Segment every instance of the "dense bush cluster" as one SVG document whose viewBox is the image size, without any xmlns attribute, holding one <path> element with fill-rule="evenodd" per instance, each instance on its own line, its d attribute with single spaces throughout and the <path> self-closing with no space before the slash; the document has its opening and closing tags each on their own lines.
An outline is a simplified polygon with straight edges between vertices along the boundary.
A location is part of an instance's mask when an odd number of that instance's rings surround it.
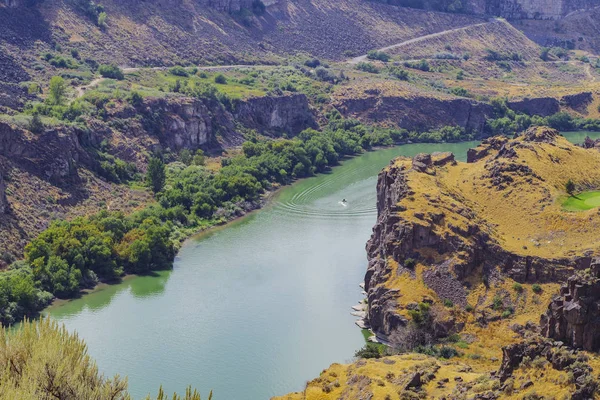
<svg viewBox="0 0 600 400">
<path fill-rule="evenodd" d="M 88 218 L 78 218 L 72 221 L 62 221 L 54 223 L 25 247 L 25 259 L 32 269 L 34 278 L 39 282 L 42 289 L 52 293 L 59 297 L 70 297 L 78 294 L 80 286 L 96 285 L 98 278 L 109 281 L 119 278 L 124 272 L 137 273 L 146 273 L 152 270 L 170 268 L 174 257 L 174 246 L 169 236 L 171 231 L 169 222 L 162 221 L 148 210 L 126 217 L 122 215 L 103 212 Z"/>
<path fill-rule="evenodd" d="M 384 62 L 388 62 L 390 59 L 390 57 L 387 53 L 375 50 L 372 50 L 368 52 L 367 57 L 368 59 L 373 60 L 378 60 Z"/>
<path fill-rule="evenodd" d="M 487 120 L 485 130 L 486 135 L 495 135 L 499 134 L 510 135 L 520 132 L 532 126 L 548 126 L 561 131 L 587 130 L 590 131 L 600 131 L 600 120 L 588 118 L 580 118 L 574 117 L 565 112 L 561 112 L 545 117 L 534 115 L 532 116 L 516 112 L 507 107 L 506 99 L 495 99 L 491 101 L 494 108 L 495 118 Z"/>
<path fill-rule="evenodd" d="M 117 66 L 113 64 L 109 64 L 107 65 L 100 65 L 97 71 L 101 74 L 100 75 L 106 78 L 108 78 L 120 80 L 124 79 L 124 75 L 122 70 Z"/>
</svg>

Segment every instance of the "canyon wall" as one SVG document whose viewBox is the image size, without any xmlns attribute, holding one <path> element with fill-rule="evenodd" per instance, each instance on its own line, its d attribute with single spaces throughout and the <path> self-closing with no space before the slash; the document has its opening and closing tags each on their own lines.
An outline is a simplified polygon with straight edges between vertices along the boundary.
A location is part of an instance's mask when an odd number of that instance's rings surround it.
<svg viewBox="0 0 600 400">
<path fill-rule="evenodd" d="M 397 125 L 398 127 L 410 130 L 425 131 L 440 128 L 446 126 L 458 126 L 468 131 L 479 134 L 483 131 L 486 119 L 493 115 L 493 108 L 488 104 L 469 99 L 457 98 L 439 98 L 415 94 L 408 96 L 382 94 L 375 91 L 360 97 L 341 97 L 333 105 L 347 118 L 356 118 L 369 123 L 385 123 Z"/>
<path fill-rule="evenodd" d="M 506 278 L 522 283 L 565 282 L 574 272 L 589 268 L 594 260 L 591 254 L 580 254 L 544 257 L 507 250 L 493 234 L 495 227 L 474 209 L 468 199 L 443 184 L 436 184 L 435 189 L 424 193 L 422 182 L 430 182 L 431 177 L 439 176 L 446 166 L 455 164 L 454 158 L 449 152 L 429 155 L 419 154 L 412 159 L 402 158 L 394 160 L 379 174 L 377 186 L 377 202 L 378 218 L 366 247 L 369 262 L 365 278 L 365 288 L 369 305 L 366 320 L 376 335 L 389 342 L 409 322 L 399 312 L 398 299 L 403 296 L 400 289 L 390 284 L 394 278 L 406 273 L 415 276 L 414 264 L 421 264 L 425 269 L 422 280 L 441 298 L 450 300 L 455 304 L 466 306 L 465 280 L 477 270 L 490 282 Z M 484 140 L 483 145 L 469 151 L 468 159 L 469 163 L 485 163 L 486 174 L 479 179 L 489 181 L 491 190 L 502 190 L 507 181 L 520 174 L 527 174 L 527 179 L 538 179 L 518 158 L 514 149 L 520 146 L 531 148 L 539 141 L 553 145 L 558 133 L 553 130 L 544 130 L 540 133 L 533 129 L 523 135 L 520 143 L 501 137 Z"/>
</svg>

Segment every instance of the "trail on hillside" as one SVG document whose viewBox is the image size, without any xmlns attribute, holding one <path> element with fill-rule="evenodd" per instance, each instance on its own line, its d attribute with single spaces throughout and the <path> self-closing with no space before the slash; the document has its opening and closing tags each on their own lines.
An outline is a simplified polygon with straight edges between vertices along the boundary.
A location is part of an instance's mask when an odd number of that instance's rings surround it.
<svg viewBox="0 0 600 400">
<path fill-rule="evenodd" d="M 505 23 L 504 21 L 497 19 L 492 20 L 494 21 L 470 25 L 464 27 L 451 29 L 438 32 L 422 36 L 404 41 L 399 43 L 378 49 L 376 50 L 380 52 L 385 52 L 390 50 L 410 44 L 417 43 L 421 41 L 445 35 L 451 33 L 463 31 L 474 27 L 481 26 L 489 24 L 498 23 Z M 358 64 L 359 62 L 363 62 L 368 59 L 366 54 L 348 60 L 348 63 L 353 64 Z"/>
</svg>

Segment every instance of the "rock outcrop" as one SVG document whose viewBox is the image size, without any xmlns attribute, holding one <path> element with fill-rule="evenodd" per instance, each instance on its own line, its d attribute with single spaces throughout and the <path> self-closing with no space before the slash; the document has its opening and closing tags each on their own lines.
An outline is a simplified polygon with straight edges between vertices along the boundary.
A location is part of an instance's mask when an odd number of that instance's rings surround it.
<svg viewBox="0 0 600 400">
<path fill-rule="evenodd" d="M 231 107 L 227 108 L 217 100 L 180 97 L 156 98 L 146 98 L 142 104 L 135 107 L 125 103 L 119 105 L 109 111 L 111 118 L 131 121 L 122 134 L 132 139 L 132 146 L 134 141 L 147 148 L 151 148 L 157 145 L 177 151 L 184 149 L 196 150 L 200 147 L 229 147 L 243 144 L 244 139 L 238 128 L 253 129 L 262 134 L 271 136 L 294 135 L 307 128 L 317 128 L 315 117 L 304 94 L 258 97 L 235 101 Z M 123 147 L 130 147 L 126 142 Z M 138 115 L 139 122 L 135 122 Z M 141 140 L 145 138 L 154 140 Z"/>
<path fill-rule="evenodd" d="M 566 95 L 561 98 L 561 102 L 565 104 L 568 107 L 572 109 L 581 113 L 585 113 L 588 107 L 594 100 L 592 92 L 584 92 L 570 95 Z"/>
<path fill-rule="evenodd" d="M 231 13 L 239 11 L 243 9 L 252 9 L 253 0 L 200 0 L 201 4 L 211 7 L 219 11 L 223 11 Z"/>
<path fill-rule="evenodd" d="M 50 129 L 38 135 L 5 123 L 0 122 L 0 155 L 11 163 L 46 180 L 57 183 L 73 182 L 79 180 L 77 168 L 78 163 L 91 164 L 91 158 L 81 145 L 78 135 L 83 134 L 72 128 Z"/>
<path fill-rule="evenodd" d="M 590 351 L 600 351 L 600 260 L 596 259 L 588 270 L 579 273 L 569 278 L 566 284 L 561 287 L 560 294 L 555 297 L 549 306 L 548 311 L 541 317 L 542 335 L 561 341 L 574 347 Z"/>
<path fill-rule="evenodd" d="M 600 149 L 600 139 L 593 140 L 588 136 L 587 136 L 581 146 L 587 149 L 595 148 Z"/>
<path fill-rule="evenodd" d="M 375 333 L 384 340 L 406 325 L 406 320 L 398 317 L 398 299 L 403 296 L 402 289 L 388 285 L 394 278 L 405 273 L 414 274 L 413 264 L 419 263 L 427 269 L 421 274 L 425 284 L 441 298 L 450 300 L 453 304 L 466 305 L 465 281 L 476 270 L 481 270 L 487 281 L 497 281 L 506 277 L 521 283 L 563 282 L 577 270 L 586 270 L 592 263 L 595 247 L 585 252 L 566 252 L 552 251 L 538 250 L 542 245 L 536 228 L 529 237 L 515 238 L 514 225 L 528 218 L 527 229 L 538 223 L 545 224 L 544 210 L 555 206 L 550 190 L 556 190 L 557 183 L 548 182 L 556 178 L 561 165 L 557 160 L 561 157 L 587 158 L 591 165 L 600 161 L 597 153 L 584 150 L 570 144 L 554 130 L 546 128 L 532 128 L 513 140 L 501 137 L 487 139 L 478 147 L 469 151 L 469 164 L 457 164 L 448 154 L 418 155 L 412 159 L 402 158 L 394 160 L 379 175 L 377 186 L 377 202 L 378 218 L 367 246 L 369 263 L 365 279 L 369 307 L 366 319 Z M 530 199 L 536 206 L 530 210 L 524 208 L 520 194 L 522 190 L 537 193 Z M 550 233 L 543 246 L 553 246 L 555 235 L 561 234 L 561 243 L 570 233 Z M 502 199 L 500 203 L 481 203 L 481 197 Z M 512 235 L 513 244 L 507 245 L 506 235 Z M 514 214 L 514 222 L 507 223 L 510 213 Z M 573 243 L 580 243 L 580 239 L 572 237 Z M 584 223 L 595 225 L 595 219 Z M 554 218 L 554 211 L 549 211 L 550 218 Z M 574 214 L 572 218 L 585 218 Z"/>
<path fill-rule="evenodd" d="M 565 348 L 561 342 L 553 342 L 538 336 L 534 336 L 521 342 L 506 346 L 502 348 L 502 363 L 497 375 L 502 383 L 512 376 L 514 371 L 521 366 L 527 360 L 528 364 L 535 360 L 544 360 L 550 364 L 553 369 L 560 371 L 567 371 L 572 374 L 575 389 L 571 394 L 570 400 L 585 400 L 593 398 L 598 388 L 598 383 L 594 377 L 593 370 L 591 366 L 587 364 L 588 358 L 585 354 Z"/>
<path fill-rule="evenodd" d="M 6 185 L 4 179 L 4 178 L 1 173 L 0 176 L 0 214 L 4 214 L 8 213 L 10 209 L 6 195 Z"/>
<path fill-rule="evenodd" d="M 307 128 L 316 128 L 317 126 L 313 113 L 310 108 L 307 97 L 303 94 L 293 94 L 293 95 L 257 97 L 246 100 L 237 104 L 233 113 L 235 119 L 248 128 L 256 129 L 262 133 L 279 136 L 283 133 L 294 135 Z"/>
<path fill-rule="evenodd" d="M 487 118 L 493 115 L 493 108 L 488 104 L 469 99 L 457 98 L 439 98 L 416 95 L 405 96 L 382 94 L 376 91 L 357 97 L 348 96 L 337 101 L 335 106 L 343 115 L 349 118 L 357 118 L 364 121 L 377 123 L 386 122 L 408 130 L 425 131 L 440 128 L 444 126 L 458 126 L 468 131 L 479 133 L 483 131 Z"/>
<path fill-rule="evenodd" d="M 510 101 L 506 104 L 512 110 L 530 115 L 538 115 L 544 117 L 554 114 L 560 111 L 560 102 L 556 98 L 548 97 L 542 97 L 538 98 L 527 98 L 520 100 Z"/>
</svg>

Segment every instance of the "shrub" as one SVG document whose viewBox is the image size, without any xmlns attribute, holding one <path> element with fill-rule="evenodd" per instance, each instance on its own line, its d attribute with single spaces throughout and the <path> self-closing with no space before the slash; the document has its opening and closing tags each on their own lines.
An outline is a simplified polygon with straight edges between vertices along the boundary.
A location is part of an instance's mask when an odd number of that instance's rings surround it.
<svg viewBox="0 0 600 400">
<path fill-rule="evenodd" d="M 503 302 L 501 297 L 497 295 L 493 298 L 492 308 L 495 310 L 499 310 L 503 308 Z"/>
<path fill-rule="evenodd" d="M 260 0 L 254 0 L 252 4 L 252 12 L 256 15 L 261 15 L 265 13 L 266 7 L 264 3 Z"/>
<path fill-rule="evenodd" d="M 106 12 L 100 12 L 98 15 L 97 21 L 97 25 L 101 28 L 106 28 L 107 26 L 106 24 L 107 16 Z"/>
<path fill-rule="evenodd" d="M 454 306 L 453 302 L 451 300 L 447 299 L 446 298 L 443 302 L 444 306 L 450 308 Z"/>
<path fill-rule="evenodd" d="M 537 283 L 532 285 L 532 291 L 537 294 L 541 293 L 542 289 L 542 287 L 538 284 Z"/>
<path fill-rule="evenodd" d="M 196 152 L 196 153 L 193 158 L 193 164 L 199 166 L 201 166 L 205 164 L 205 157 L 204 152 L 200 149 L 199 148 Z"/>
<path fill-rule="evenodd" d="M 474 311 L 474 307 L 472 305 L 468 304 L 467 305 L 465 308 L 465 311 L 469 312 L 473 312 Z"/>
<path fill-rule="evenodd" d="M 136 91 L 131 91 L 128 97 L 128 102 L 134 106 L 138 106 L 142 104 L 143 102 L 143 98 L 140 93 Z"/>
<path fill-rule="evenodd" d="M 464 78 L 464 72 L 465 71 L 461 70 L 457 72 L 456 79 L 459 80 L 463 80 Z"/>
<path fill-rule="evenodd" d="M 570 195 L 572 195 L 575 190 L 575 186 L 574 182 L 570 179 L 565 183 L 565 188 L 566 192 Z"/>
<path fill-rule="evenodd" d="M 408 71 L 405 70 L 396 66 L 393 66 L 388 68 L 388 74 L 391 76 L 400 80 L 404 80 L 405 81 L 409 79 L 409 75 Z"/>
<path fill-rule="evenodd" d="M 34 113 L 30 121 L 28 126 L 28 130 L 34 133 L 38 134 L 44 131 L 45 127 L 40 117 L 39 113 L 35 112 L 37 113 Z"/>
<path fill-rule="evenodd" d="M 362 71 L 376 74 L 380 72 L 378 68 L 374 65 L 370 63 L 366 62 L 360 62 L 354 67 L 358 70 Z"/>
<path fill-rule="evenodd" d="M 387 62 L 390 60 L 390 56 L 386 53 L 375 50 L 372 50 L 368 52 L 367 57 L 368 59 L 373 60 L 378 60 L 383 62 Z"/>
<path fill-rule="evenodd" d="M 214 78 L 214 82 L 218 84 L 227 84 L 227 80 L 225 76 L 222 74 L 217 74 Z"/>
<path fill-rule="evenodd" d="M 510 310 L 506 310 L 504 311 L 503 312 L 501 316 L 505 319 L 508 318 L 512 315 L 512 311 Z"/>
<path fill-rule="evenodd" d="M 321 65 L 320 60 L 316 58 L 311 58 L 313 59 L 306 60 L 304 63 L 304 65 L 311 68 L 315 68 Z"/>
<path fill-rule="evenodd" d="M 36 83 L 30 83 L 28 87 L 28 94 L 32 95 L 36 95 L 40 93 L 41 89 L 39 85 Z"/>
<path fill-rule="evenodd" d="M 113 64 L 104 64 L 99 66 L 98 71 L 102 77 L 120 80 L 124 79 L 124 75 L 121 69 L 117 66 Z"/>
<path fill-rule="evenodd" d="M 169 72 L 172 76 L 173 75 L 177 76 L 186 77 L 189 75 L 186 69 L 181 66 L 175 66 L 171 68 L 170 67 Z"/>
<path fill-rule="evenodd" d="M 517 292 L 518 293 L 522 293 L 524 289 L 522 285 L 519 283 L 514 283 L 513 286 L 513 290 Z"/>
<path fill-rule="evenodd" d="M 71 56 L 76 59 L 80 58 L 79 57 L 79 51 L 76 49 L 71 49 Z"/>
<path fill-rule="evenodd" d="M 413 268 L 414 268 L 416 264 L 416 260 L 412 258 L 408 258 L 406 259 L 405 259 L 403 264 L 404 266 L 404 267 L 412 269 Z"/>
<path fill-rule="evenodd" d="M 430 71 L 430 66 L 426 59 L 425 61 L 424 59 L 418 62 L 404 62 L 404 66 L 408 68 L 417 69 L 426 72 Z"/>
<path fill-rule="evenodd" d="M 380 358 L 381 354 L 379 350 L 379 346 L 373 343 L 367 343 L 364 347 L 359 350 L 355 352 L 355 356 L 361 358 L 369 359 L 372 358 Z"/>
<path fill-rule="evenodd" d="M 337 78 L 334 74 L 333 74 L 327 69 L 321 66 L 320 66 L 315 69 L 315 74 L 318 79 L 322 81 L 329 82 L 335 82 Z"/>
<path fill-rule="evenodd" d="M 458 351 L 455 349 L 451 347 L 447 346 L 442 346 L 439 351 L 440 357 L 448 359 L 452 358 L 458 355 Z"/>
<path fill-rule="evenodd" d="M 455 87 L 450 90 L 450 92 L 453 94 L 457 96 L 463 97 L 467 97 L 469 96 L 469 92 L 465 89 L 461 87 Z"/>
</svg>

